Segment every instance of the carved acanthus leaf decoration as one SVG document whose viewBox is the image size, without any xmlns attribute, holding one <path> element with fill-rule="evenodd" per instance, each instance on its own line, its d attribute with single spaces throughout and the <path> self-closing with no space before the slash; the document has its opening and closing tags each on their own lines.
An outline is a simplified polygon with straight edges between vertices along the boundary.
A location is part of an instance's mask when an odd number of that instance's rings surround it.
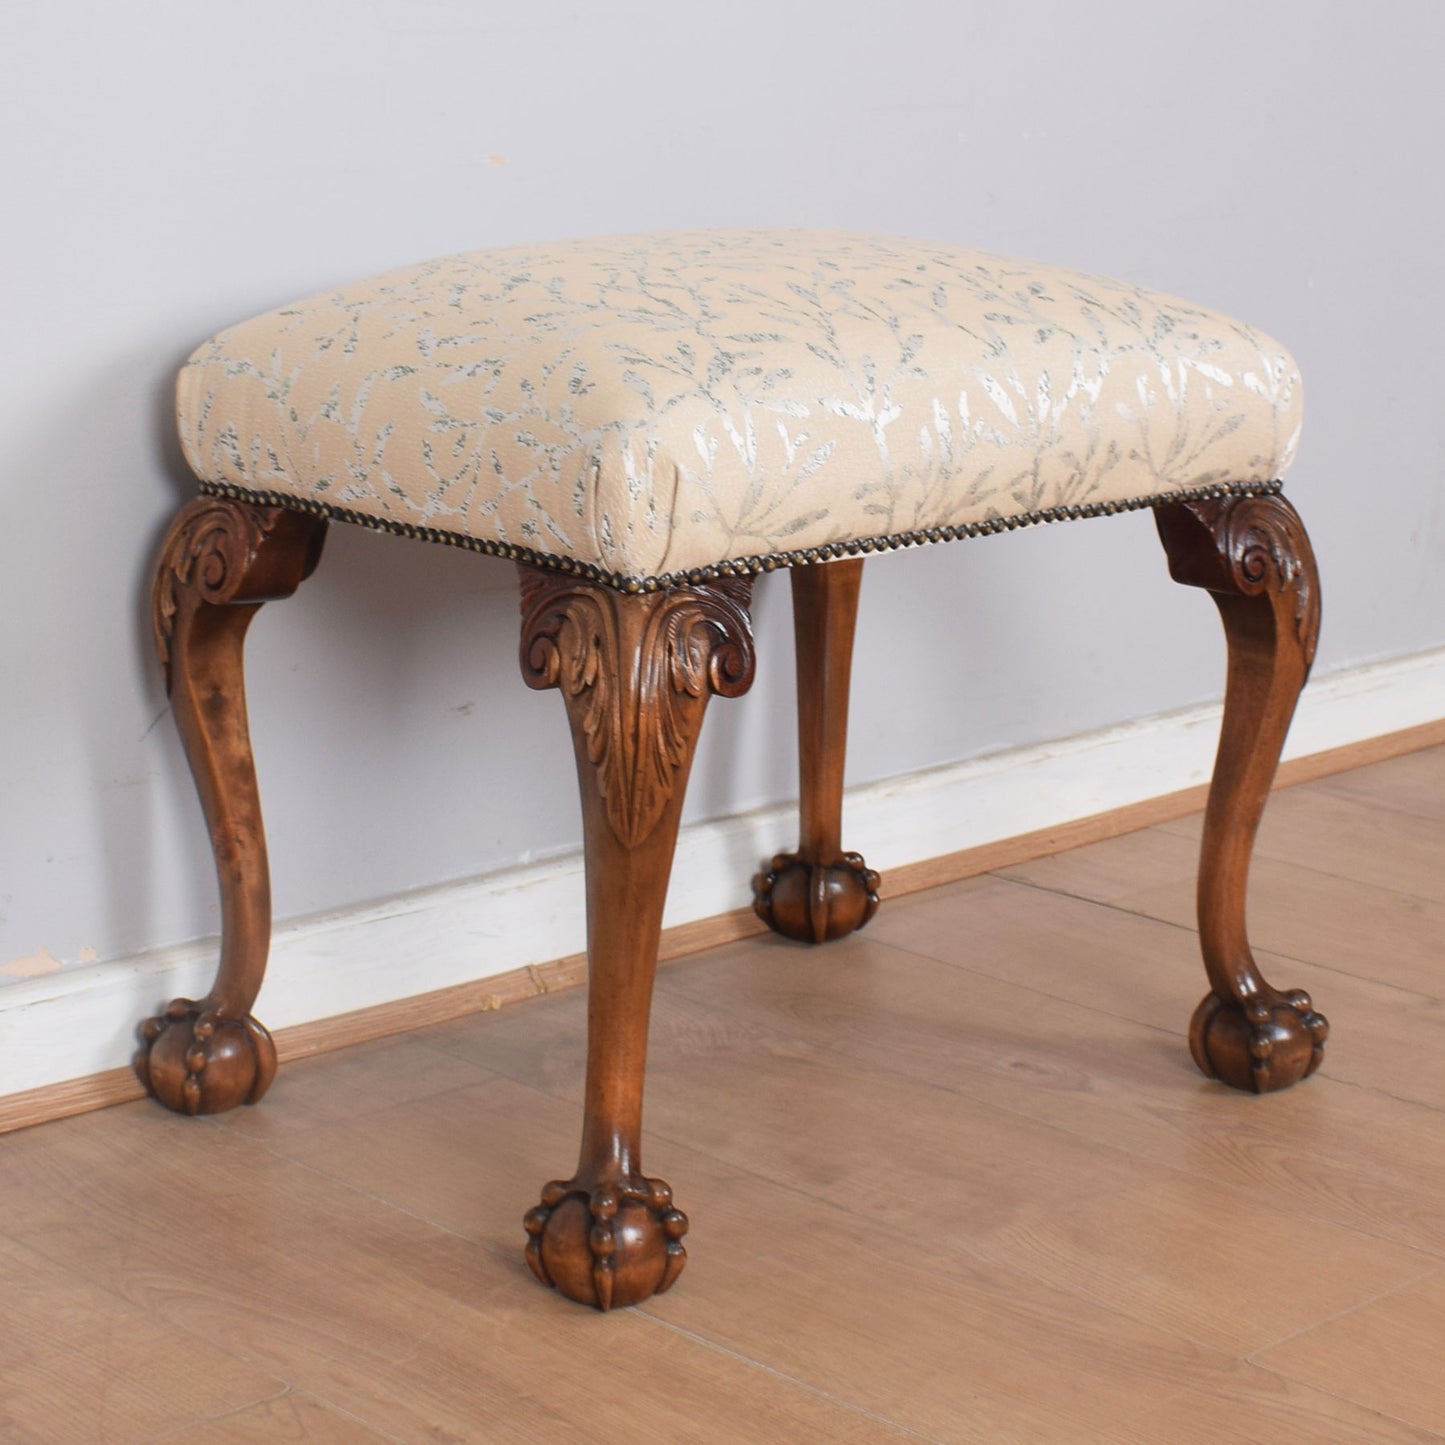
<svg viewBox="0 0 1445 1445">
<path fill-rule="evenodd" d="M 183 592 L 193 592 L 198 598 L 215 603 L 229 602 L 253 561 L 260 544 L 279 516 L 279 509 L 243 506 L 219 499 L 201 498 L 180 514 L 167 537 L 155 579 L 152 615 L 155 640 L 169 692 L 171 684 L 171 647 Z"/>
<path fill-rule="evenodd" d="M 1238 591 L 1250 596 L 1276 592 L 1293 594 L 1296 631 L 1307 667 L 1313 661 L 1320 624 L 1320 599 L 1311 544 L 1296 511 L 1281 496 L 1235 498 L 1225 511 L 1219 546 L 1229 562 Z"/>
<path fill-rule="evenodd" d="M 1315 560 L 1305 528 L 1292 505 L 1280 494 L 1211 499 L 1161 505 L 1155 514 L 1170 553 L 1171 570 L 1177 581 L 1216 592 L 1254 597 L 1269 594 L 1293 597 L 1293 623 L 1307 668 L 1313 660 L 1319 631 L 1321 607 Z M 1185 538 L 1185 528 L 1195 534 Z"/>
<path fill-rule="evenodd" d="M 182 510 L 166 536 L 157 568 L 152 595 L 152 627 L 168 693 L 171 687 L 174 637 L 182 607 L 203 602 L 220 605 L 242 601 L 258 602 L 290 594 L 318 563 L 327 523 L 323 520 L 286 508 L 246 504 L 222 498 L 201 496 Z M 281 547 L 271 565 L 257 561 L 273 534 L 304 549 L 294 558 Z"/>
<path fill-rule="evenodd" d="M 609 824 L 620 841 L 632 847 L 650 835 L 676 789 L 679 772 L 687 765 L 707 701 L 712 694 L 733 697 L 747 690 L 754 672 L 754 651 L 747 609 L 752 579 L 736 578 L 649 594 L 630 594 L 522 565 L 522 672 L 530 687 L 560 688 L 596 779 Z"/>
</svg>

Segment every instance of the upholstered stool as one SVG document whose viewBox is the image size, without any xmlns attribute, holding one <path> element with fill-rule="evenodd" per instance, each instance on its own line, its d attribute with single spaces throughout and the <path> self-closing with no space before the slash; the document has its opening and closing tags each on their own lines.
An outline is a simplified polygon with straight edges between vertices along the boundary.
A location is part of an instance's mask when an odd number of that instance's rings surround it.
<svg viewBox="0 0 1445 1445">
<path fill-rule="evenodd" d="M 268 870 L 242 687 L 243 634 L 260 603 L 289 595 L 316 565 L 329 518 L 508 558 L 520 564 L 523 679 L 561 692 L 572 725 L 585 824 L 590 1004 L 585 1117 L 579 1166 L 527 1215 L 527 1258 L 542 1281 L 605 1309 L 667 1289 L 683 1266 L 685 1221 L 666 1184 L 641 1173 L 640 1129 L 647 1023 L 664 898 L 689 766 L 709 697 L 746 692 L 755 666 L 747 603 L 754 573 L 790 567 L 797 629 L 802 771 L 802 842 L 755 881 L 759 914 L 783 934 L 820 943 L 864 924 L 877 905 L 877 876 L 843 847 L 839 828 L 850 654 L 862 560 L 867 553 L 1151 506 L 1175 580 L 1210 590 L 1222 612 L 1229 648 L 1227 700 L 1200 861 L 1199 923 L 1210 990 L 1190 1025 L 1191 1051 L 1203 1071 L 1241 1089 L 1279 1089 L 1317 1068 L 1327 1027 L 1303 993 L 1277 991 L 1256 969 L 1243 925 L 1246 876 L 1257 825 L 1317 636 L 1320 592 L 1306 531 L 1278 488 L 1298 436 L 1301 390 L 1293 361 L 1275 342 L 1233 319 L 1123 283 L 943 245 L 866 235 L 781 231 L 720 231 L 609 238 L 454 255 L 297 302 L 222 333 L 195 352 L 179 378 L 179 432 L 204 494 L 181 511 L 165 543 L 155 582 L 156 640 L 215 848 L 224 916 L 220 969 L 207 999 L 178 1001 L 146 1026 L 148 1085 L 170 1107 L 195 1114 L 259 1100 L 276 1070 L 274 1045 L 250 1012 L 262 981 L 270 930 Z"/>
</svg>

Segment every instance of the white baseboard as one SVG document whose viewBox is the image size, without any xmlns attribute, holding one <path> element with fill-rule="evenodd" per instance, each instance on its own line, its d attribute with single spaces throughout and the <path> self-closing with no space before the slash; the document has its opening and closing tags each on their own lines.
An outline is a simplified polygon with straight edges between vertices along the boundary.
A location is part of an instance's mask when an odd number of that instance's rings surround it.
<svg viewBox="0 0 1445 1445">
<path fill-rule="evenodd" d="M 578 852 L 283 925 L 276 932 L 258 1015 L 274 1030 L 413 996 L 580 952 L 584 948 L 582 857 Z M 1218 705 L 1162 714 L 1063 740 L 1005 751 L 856 788 L 846 798 L 846 836 L 882 871 L 1120 808 L 1207 781 L 1218 724 Z M 127 1065 L 135 1050 L 135 1023 L 173 997 L 205 994 L 215 965 L 216 941 L 208 939 L 0 986 L 0 1097 Z M 1285 757 L 1304 756 L 1445 718 L 1445 648 L 1412 657 L 1337 671 L 1312 682 L 1303 695 Z M 686 827 L 679 841 L 666 920 L 669 926 L 711 917 L 749 904 L 749 880 L 759 862 L 796 839 L 794 802 Z"/>
</svg>

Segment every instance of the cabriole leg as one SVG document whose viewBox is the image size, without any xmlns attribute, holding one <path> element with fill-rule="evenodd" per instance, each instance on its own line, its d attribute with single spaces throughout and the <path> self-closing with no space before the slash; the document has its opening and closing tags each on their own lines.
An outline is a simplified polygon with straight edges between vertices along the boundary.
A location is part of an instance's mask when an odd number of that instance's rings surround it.
<svg viewBox="0 0 1445 1445">
<path fill-rule="evenodd" d="M 869 869 L 859 853 L 843 851 L 841 839 L 842 798 L 853 642 L 863 564 L 862 558 L 796 567 L 791 573 L 796 649 L 800 775 L 800 842 L 797 852 L 775 855 L 768 870 L 754 877 L 754 910 L 774 931 L 799 941 L 820 943 L 844 936 L 866 924 L 878 907 L 879 874 Z"/>
<path fill-rule="evenodd" d="M 327 523 L 295 511 L 202 497 L 179 513 L 162 547 L 152 592 L 154 633 L 175 720 L 197 786 L 214 853 L 219 883 L 222 924 L 221 958 L 214 985 L 204 1000 L 178 999 L 143 1025 L 144 1046 L 137 1067 L 150 1092 L 169 1108 L 190 1114 L 218 1112 L 261 1099 L 275 1074 L 276 1052 L 269 1033 L 250 1013 L 264 975 L 270 936 L 270 885 L 262 818 L 247 723 L 242 648 L 249 623 L 264 601 L 289 596 L 319 561 Z"/>
<path fill-rule="evenodd" d="M 1313 659 L 1320 620 L 1320 593 L 1315 561 L 1305 529 L 1292 505 L 1281 496 L 1265 495 L 1162 505 L 1155 512 L 1174 580 L 1210 590 L 1222 615 L 1228 647 L 1228 678 L 1220 742 L 1206 811 L 1198 883 L 1198 916 L 1202 950 L 1211 989 L 1190 1021 L 1190 1048 L 1202 1072 L 1234 1087 L 1259 1092 L 1284 1088 L 1318 1068 L 1329 1026 L 1303 991 L 1277 991 L 1259 972 L 1247 940 L 1245 920 L 1247 881 L 1254 841 L 1295 705 Z"/>
<path fill-rule="evenodd" d="M 669 1185 L 642 1173 L 640 1150 L 642 1100 L 649 1014 L 663 909 L 685 787 L 707 702 L 712 694 L 739 696 L 752 682 L 754 659 L 748 612 L 750 580 L 732 580 L 635 596 L 523 565 L 521 666 L 530 687 L 561 689 L 573 733 L 583 812 L 586 862 L 589 975 L 588 1050 L 584 1123 L 578 1167 L 570 1179 L 550 1182 L 525 1220 L 527 1261 L 539 1279 L 572 1299 L 604 1309 L 631 1305 L 670 1287 L 683 1267 L 686 1217 L 673 1206 Z"/>
</svg>

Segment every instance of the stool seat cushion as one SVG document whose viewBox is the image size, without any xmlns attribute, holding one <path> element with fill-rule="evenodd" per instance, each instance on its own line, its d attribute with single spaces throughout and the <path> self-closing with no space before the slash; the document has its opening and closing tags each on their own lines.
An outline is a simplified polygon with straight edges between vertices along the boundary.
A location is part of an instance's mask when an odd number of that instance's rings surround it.
<svg viewBox="0 0 1445 1445">
<path fill-rule="evenodd" d="M 1141 505 L 1166 497 L 1265 488 L 1284 474 L 1297 440 L 1302 392 L 1293 359 L 1271 338 L 1223 315 L 1126 283 L 944 244 L 863 234 L 784 230 L 722 230 L 611 237 L 460 253 L 327 292 L 225 330 L 196 350 L 179 377 L 178 424 L 188 460 L 207 490 L 288 505 L 582 572 L 630 588 Z"/>
</svg>

